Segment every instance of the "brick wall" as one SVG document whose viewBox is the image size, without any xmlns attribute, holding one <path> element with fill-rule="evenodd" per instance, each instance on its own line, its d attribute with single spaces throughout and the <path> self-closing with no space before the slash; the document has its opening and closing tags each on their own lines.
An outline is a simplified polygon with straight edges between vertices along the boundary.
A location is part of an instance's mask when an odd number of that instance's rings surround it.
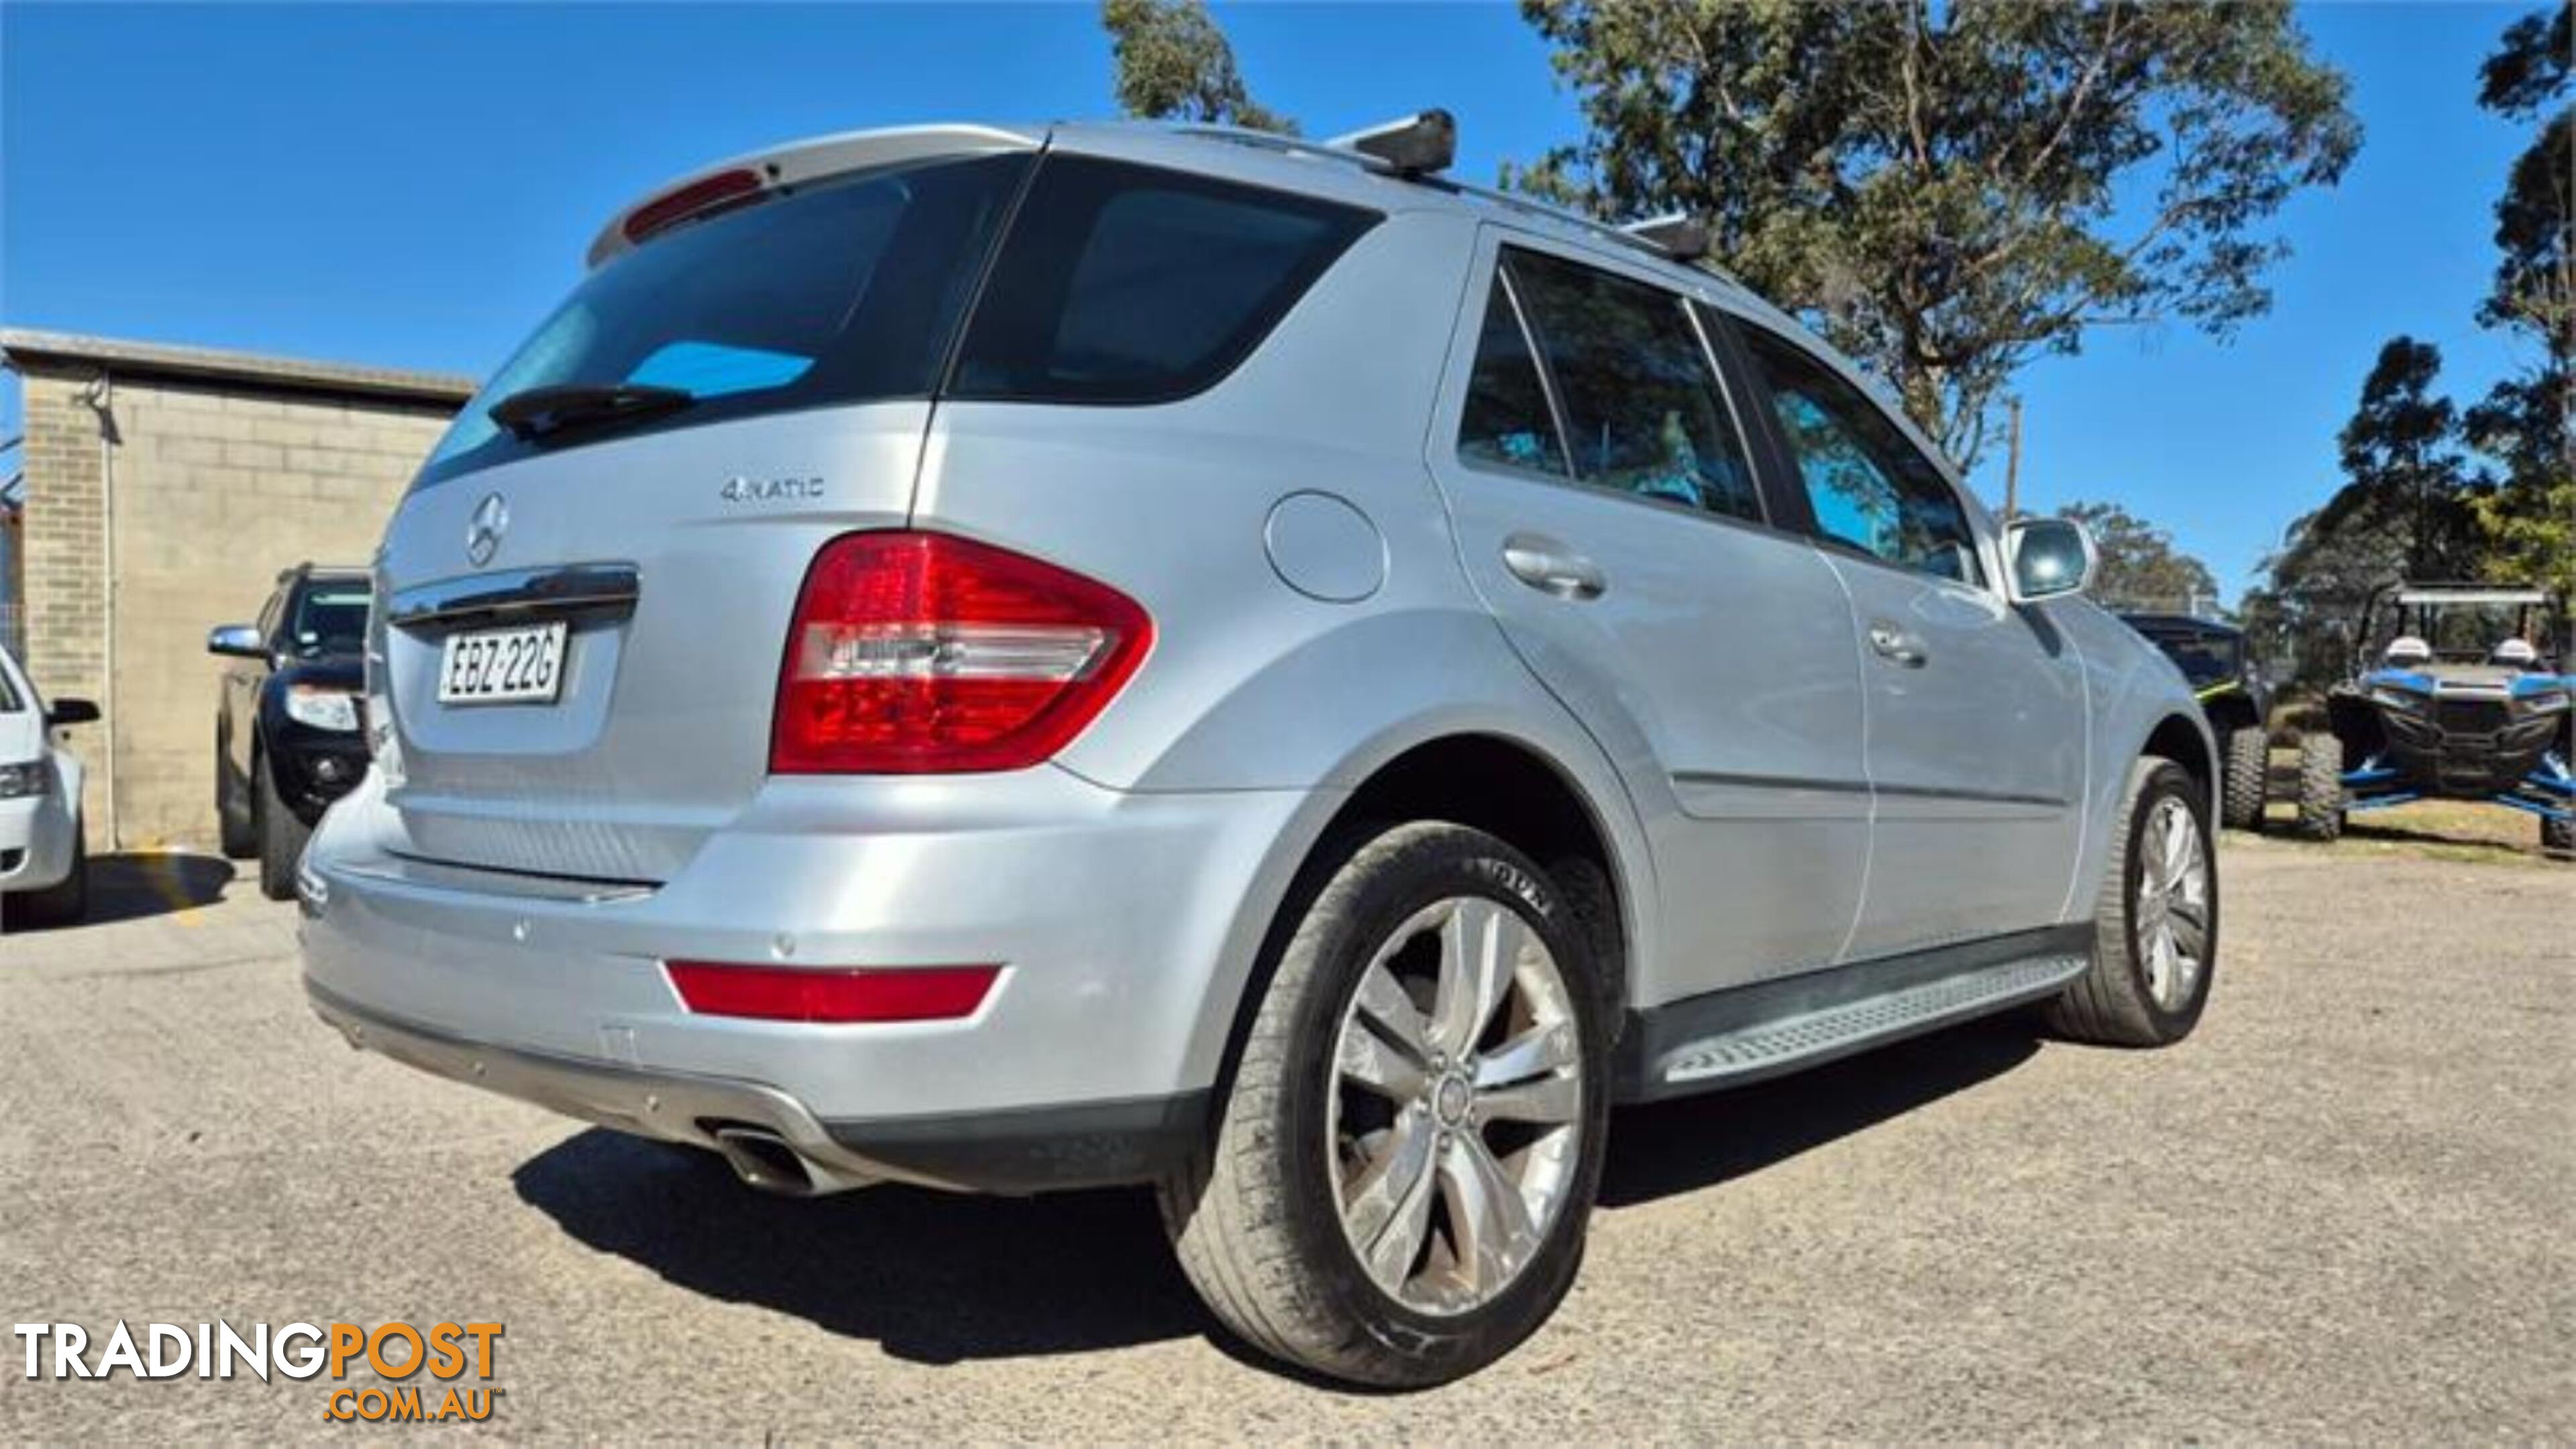
<svg viewBox="0 0 2576 1449">
<path fill-rule="evenodd" d="M 28 479 L 26 585 L 32 674 L 48 695 L 87 695 L 112 708 L 113 764 L 92 776 L 96 791 L 114 790 L 116 832 L 126 848 L 183 844 L 212 849 L 213 744 L 219 663 L 203 651 L 209 627 L 253 619 L 281 569 L 303 560 L 364 565 L 401 490 L 448 421 L 445 407 L 232 384 L 118 375 L 111 390 L 108 489 L 102 489 L 99 421 L 79 396 L 93 370 L 52 374 L 38 369 L 25 373 Z M 113 491 L 114 689 L 106 690 L 108 585 L 107 495 Z M 104 798 L 88 800 L 93 849 L 106 846 Z"/>
<path fill-rule="evenodd" d="M 100 699 L 105 693 L 104 651 L 105 615 L 101 422 L 82 397 L 94 373 L 88 370 L 64 372 L 22 366 L 24 496 L 21 547 L 22 630 L 28 650 L 23 662 L 38 690 L 49 699 L 70 696 Z M 87 780 L 86 819 L 99 820 L 106 783 L 103 768 L 93 768 Z M 82 751 L 96 763 L 103 749 Z M 93 831 L 93 845 L 103 845 L 105 837 Z"/>
</svg>

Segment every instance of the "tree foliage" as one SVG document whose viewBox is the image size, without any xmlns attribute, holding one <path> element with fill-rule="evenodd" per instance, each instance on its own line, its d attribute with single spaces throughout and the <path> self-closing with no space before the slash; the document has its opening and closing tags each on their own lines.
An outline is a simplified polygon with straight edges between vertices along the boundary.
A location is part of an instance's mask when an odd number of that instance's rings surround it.
<svg viewBox="0 0 2576 1449">
<path fill-rule="evenodd" d="M 1965 464 L 1975 459 L 2006 381 L 2037 352 L 2072 353 L 2095 327 L 2177 320 L 2221 335 L 2270 306 L 2264 275 L 2285 249 L 2266 225 L 2291 194 L 2338 179 L 2359 141 L 2342 76 L 2312 57 L 2285 0 L 2222 5 L 2004 0 L 1826 5 L 1797 0 L 1524 0 L 1524 13 L 1554 47 L 1557 72 L 1578 94 L 1590 135 L 1506 179 L 1615 217 L 1683 210 L 1711 223 L 1716 259 L 1890 379 L 1907 410 Z"/>
<path fill-rule="evenodd" d="M 2087 590 L 2109 607 L 2138 611 L 2197 612 L 2216 600 L 2219 590 L 2214 576 L 2200 559 L 2176 548 L 2171 535 L 2113 503 L 2073 502 L 2058 508 L 2058 516 L 2084 523 L 2098 551 L 2097 571 Z"/>
<path fill-rule="evenodd" d="M 1136 117 L 1234 125 L 1289 134 L 1297 132 L 1297 123 L 1256 103 L 1239 71 L 1230 45 L 1200 0 L 1103 0 L 1101 21 L 1111 37 L 1116 97 L 1123 112 Z"/>
<path fill-rule="evenodd" d="M 2442 361 L 2438 347 L 2402 335 L 2386 343 L 2363 384 L 2356 412 L 2337 437 L 2346 482 L 2314 517 L 2313 530 L 2326 535 L 2347 529 L 2404 537 L 2404 572 L 2415 578 L 2471 577 L 2480 570 L 2479 537 L 2471 502 L 2474 480 L 2460 447 L 2461 425 L 2456 405 L 2436 391 Z"/>
<path fill-rule="evenodd" d="M 2537 137 L 2512 166 L 2496 210 L 2497 271 L 2478 319 L 2533 343 L 2537 360 L 2518 375 L 2501 380 L 2464 418 L 2467 437 L 2502 470 L 2494 488 L 2476 501 L 2495 572 L 2543 583 L 2576 598 L 2576 447 L 2571 447 L 2570 412 L 2576 412 L 2576 221 L 2571 221 L 2571 189 L 2576 189 L 2576 106 L 2571 106 L 2571 5 L 2564 0 L 2554 11 L 2534 12 L 2511 25 L 2482 69 L 2481 104 L 2510 120 L 2541 125 Z"/>
</svg>

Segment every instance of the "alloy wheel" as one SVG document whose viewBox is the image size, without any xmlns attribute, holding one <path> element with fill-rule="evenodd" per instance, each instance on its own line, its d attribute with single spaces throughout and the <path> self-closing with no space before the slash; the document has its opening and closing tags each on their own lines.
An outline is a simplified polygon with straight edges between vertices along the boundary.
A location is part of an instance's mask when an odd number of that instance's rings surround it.
<svg viewBox="0 0 2576 1449">
<path fill-rule="evenodd" d="M 1519 1277 L 1564 1209 L 1579 1158 L 1583 1117 L 1581 1035 L 1563 972 L 1542 938 L 1511 908 L 1482 896 L 1454 896 L 1409 917 L 1372 955 L 1339 1027 L 1326 1142 L 1344 1235 L 1376 1286 L 1410 1309 L 1439 1316 L 1466 1312 L 1489 1302 Z"/>
<path fill-rule="evenodd" d="M 2155 801 L 2138 845 L 2142 855 L 2132 917 L 2137 952 L 2150 995 L 2163 1011 L 2179 1010 L 2190 1002 L 2209 956 L 2210 878 L 2208 850 L 2196 817 L 2183 799 L 2168 793 Z"/>
</svg>

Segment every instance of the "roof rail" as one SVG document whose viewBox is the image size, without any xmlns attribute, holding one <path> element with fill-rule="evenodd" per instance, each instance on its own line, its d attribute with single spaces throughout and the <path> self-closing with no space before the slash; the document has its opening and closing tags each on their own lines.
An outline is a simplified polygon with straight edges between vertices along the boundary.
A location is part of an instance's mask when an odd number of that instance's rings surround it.
<svg viewBox="0 0 2576 1449">
<path fill-rule="evenodd" d="M 1685 262 L 1697 261 L 1709 254 L 1711 237 L 1706 225 L 1684 213 L 1675 212 L 1622 224 L 1617 230 L 1629 237 L 1654 247 L 1675 260 Z"/>
<path fill-rule="evenodd" d="M 1175 133 L 1236 143 L 1288 154 L 1333 159 L 1407 180 L 1440 172 L 1454 161 L 1455 123 L 1449 112 L 1436 108 L 1322 141 L 1239 126 L 1210 123 L 1187 123 L 1171 127 Z"/>
<path fill-rule="evenodd" d="M 1378 159 L 1397 175 L 1408 178 L 1445 172 L 1456 159 L 1456 127 L 1453 115 L 1444 109 L 1429 108 L 1409 116 L 1338 136 L 1325 143 L 1331 149 L 1353 152 Z"/>
</svg>

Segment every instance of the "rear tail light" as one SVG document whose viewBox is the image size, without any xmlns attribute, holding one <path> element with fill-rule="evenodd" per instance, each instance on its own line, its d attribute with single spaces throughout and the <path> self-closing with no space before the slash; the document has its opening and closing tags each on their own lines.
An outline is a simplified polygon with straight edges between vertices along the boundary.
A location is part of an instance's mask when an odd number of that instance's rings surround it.
<svg viewBox="0 0 2576 1449">
<path fill-rule="evenodd" d="M 936 773 L 1019 769 L 1048 759 L 1095 718 L 1134 672 L 1151 643 L 1152 623 L 1140 605 L 1106 586 L 1034 559 L 947 535 L 915 531 L 848 534 L 823 547 L 808 572 L 790 631 L 777 702 L 771 756 L 774 773 Z"/>
<path fill-rule="evenodd" d="M 709 175 L 637 206 L 625 219 L 620 229 L 629 243 L 638 243 L 680 222 L 744 204 L 761 194 L 764 184 L 760 172 L 747 168 L 739 168 Z"/>
<path fill-rule="evenodd" d="M 804 969 L 669 960 L 664 966 L 677 992 L 691 1013 L 806 1023 L 871 1023 L 958 1019 L 970 1016 L 982 1005 L 1001 969 L 991 965 L 901 969 Z"/>
</svg>

